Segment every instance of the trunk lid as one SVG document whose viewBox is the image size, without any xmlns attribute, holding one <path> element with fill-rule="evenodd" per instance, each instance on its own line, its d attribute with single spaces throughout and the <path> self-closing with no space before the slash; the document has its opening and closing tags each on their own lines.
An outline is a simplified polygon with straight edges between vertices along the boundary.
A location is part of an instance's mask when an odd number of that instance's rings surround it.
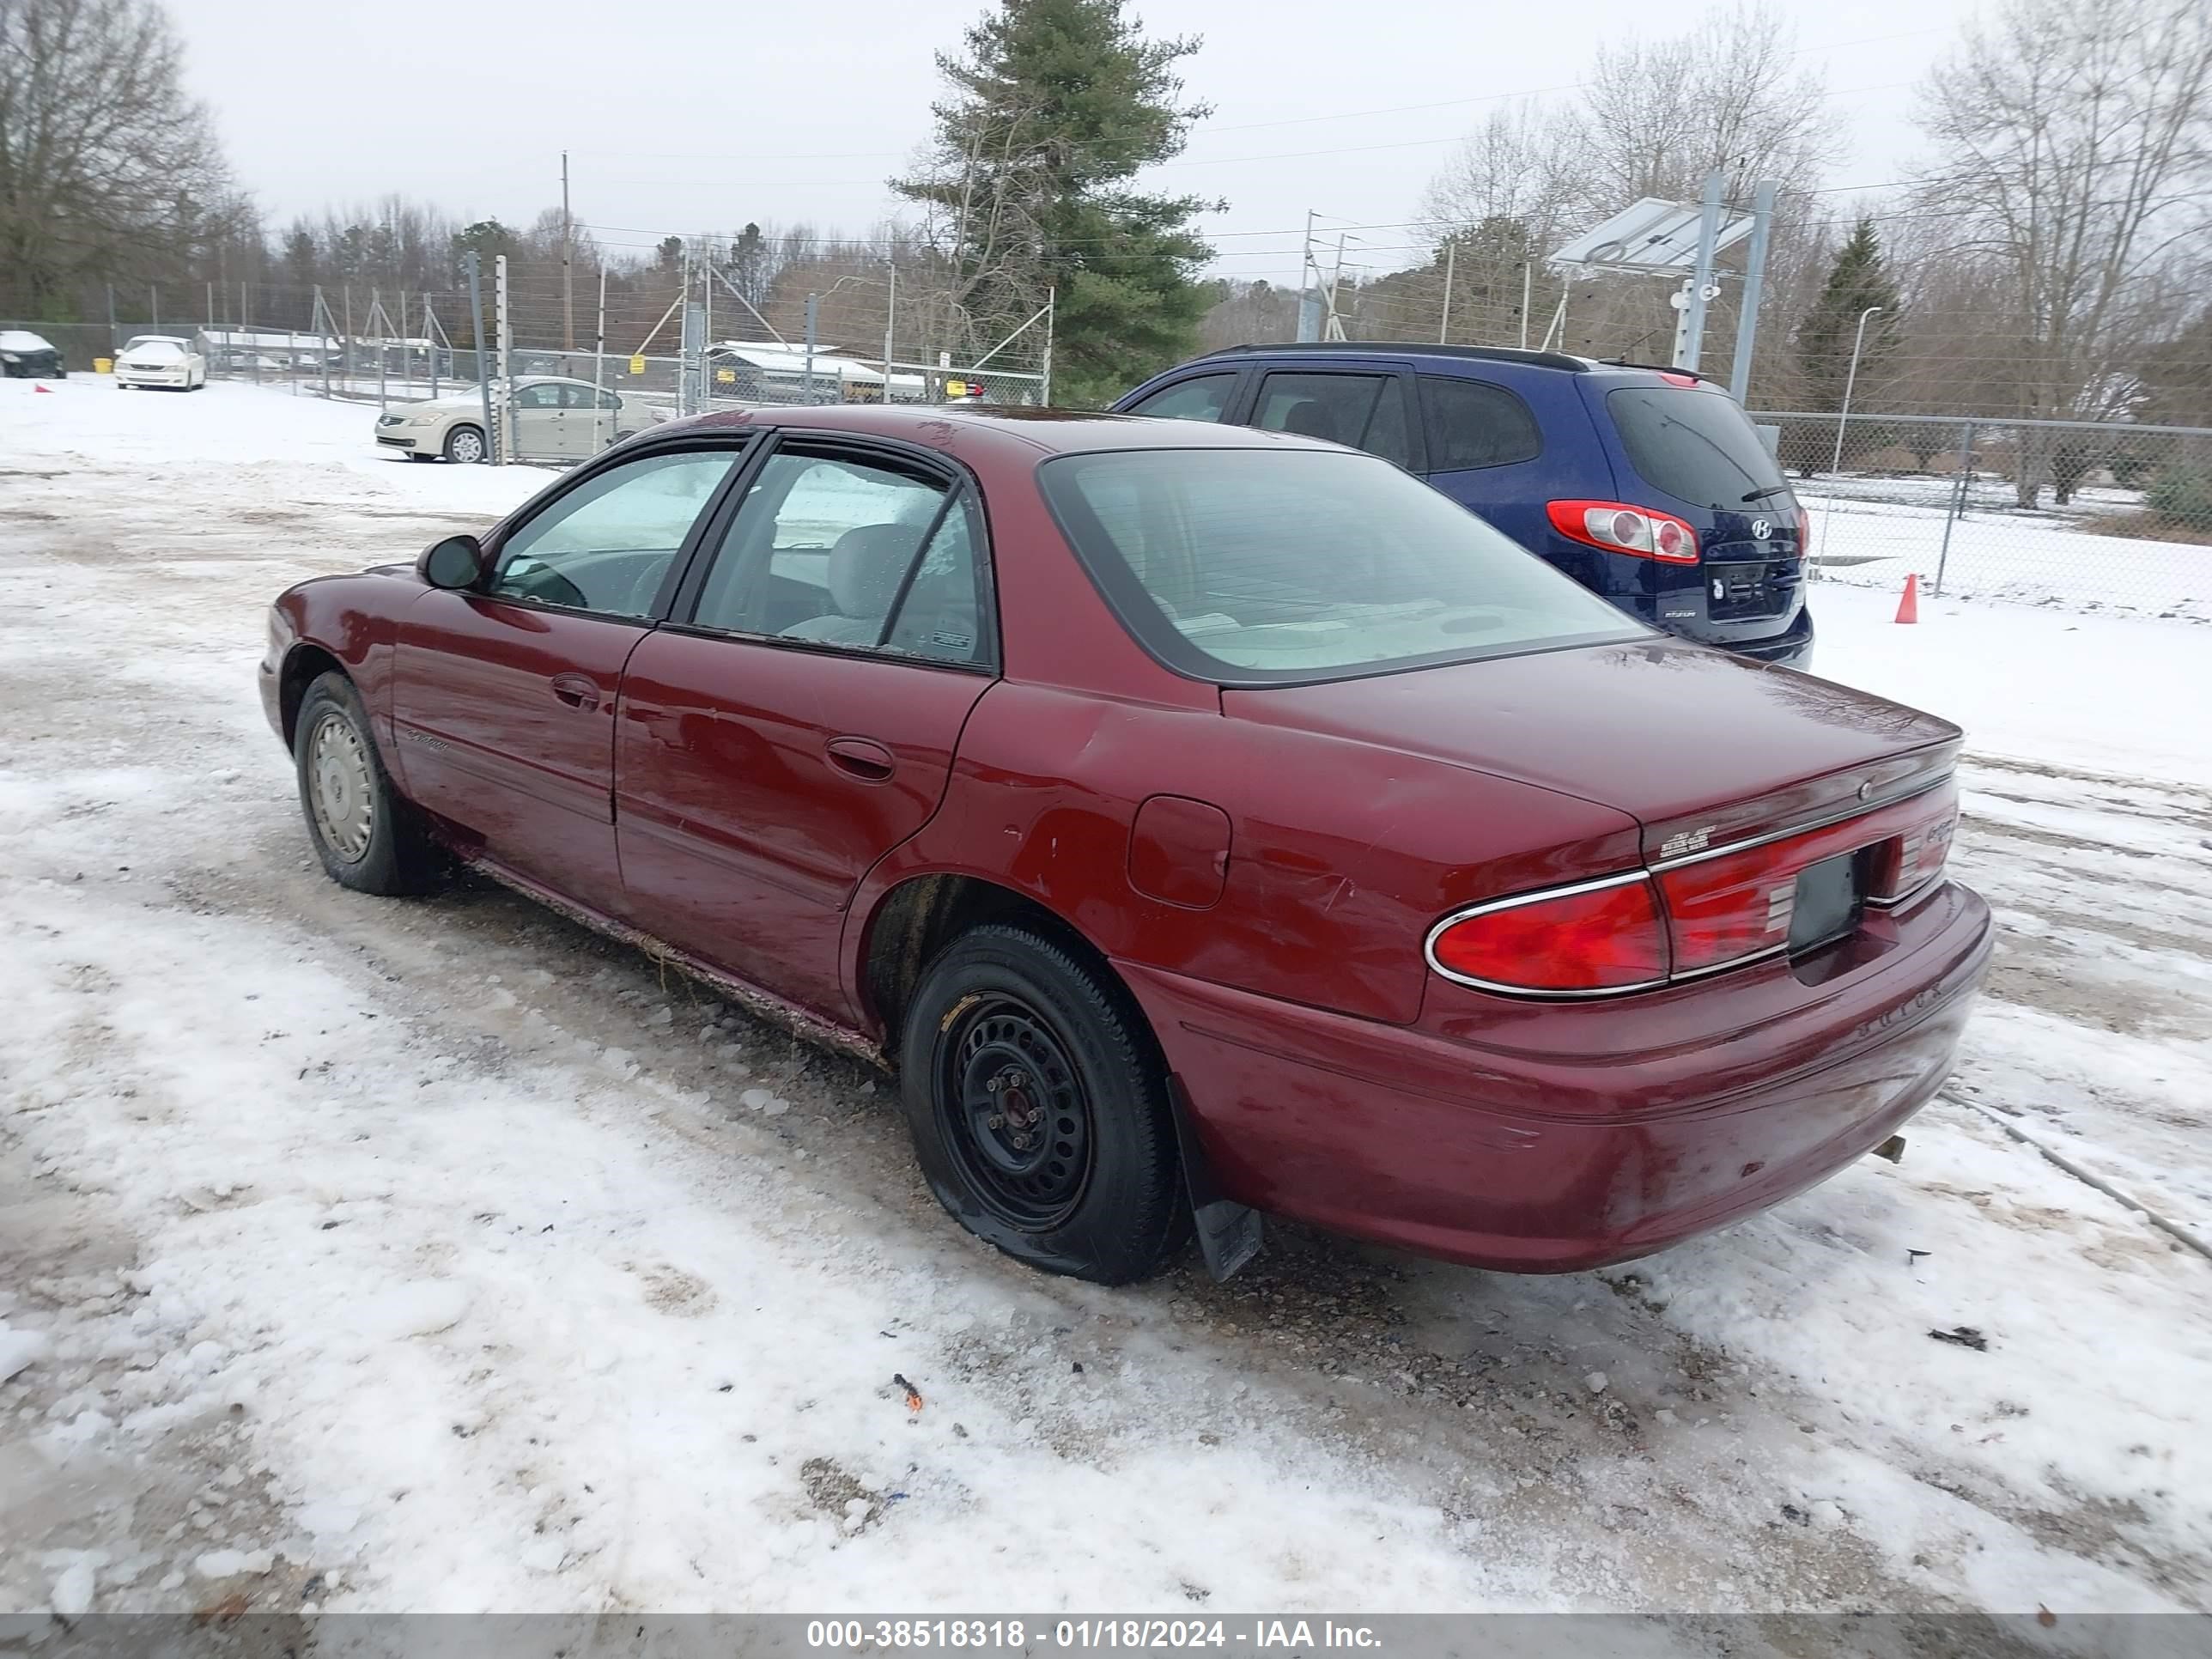
<svg viewBox="0 0 2212 1659">
<path fill-rule="evenodd" d="M 1656 639 L 1618 645 L 1588 647 L 1302 687 L 1224 690 L 1223 710 L 1230 717 L 1328 733 L 1570 794 L 1626 812 L 1642 824 L 1644 857 L 1651 862 L 1868 811 L 1922 789 L 1950 770 L 1961 735 L 1951 722 L 1848 687 L 1675 641 Z"/>
</svg>

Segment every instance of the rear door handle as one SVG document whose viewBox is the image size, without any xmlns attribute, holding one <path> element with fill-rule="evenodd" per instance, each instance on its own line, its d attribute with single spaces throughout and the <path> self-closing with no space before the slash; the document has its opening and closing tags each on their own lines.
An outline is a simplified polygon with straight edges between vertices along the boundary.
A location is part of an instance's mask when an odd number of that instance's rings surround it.
<svg viewBox="0 0 2212 1659">
<path fill-rule="evenodd" d="M 890 781 L 896 770 L 896 758 L 886 747 L 872 740 L 855 737 L 841 737 L 829 740 L 825 747 L 830 763 L 836 769 L 861 781 L 877 783 Z"/>
<path fill-rule="evenodd" d="M 586 676 L 575 673 L 563 673 L 554 678 L 550 683 L 554 694 L 562 702 L 584 712 L 594 712 L 599 706 L 601 699 L 597 684 Z"/>
</svg>

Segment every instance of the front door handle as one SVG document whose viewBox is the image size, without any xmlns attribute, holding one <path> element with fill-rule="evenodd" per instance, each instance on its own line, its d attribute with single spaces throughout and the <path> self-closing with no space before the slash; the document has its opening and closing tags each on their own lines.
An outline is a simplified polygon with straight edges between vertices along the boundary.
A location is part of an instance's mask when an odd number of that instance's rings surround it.
<svg viewBox="0 0 2212 1659">
<path fill-rule="evenodd" d="M 586 676 L 574 673 L 563 673 L 554 678 L 551 682 L 552 691 L 561 701 L 584 712 L 596 712 L 601 700 L 597 684 Z"/>
<path fill-rule="evenodd" d="M 855 737 L 841 737 L 830 740 L 825 747 L 830 763 L 837 769 L 859 781 L 875 784 L 890 781 L 896 769 L 896 758 L 886 747 L 872 740 Z"/>
</svg>

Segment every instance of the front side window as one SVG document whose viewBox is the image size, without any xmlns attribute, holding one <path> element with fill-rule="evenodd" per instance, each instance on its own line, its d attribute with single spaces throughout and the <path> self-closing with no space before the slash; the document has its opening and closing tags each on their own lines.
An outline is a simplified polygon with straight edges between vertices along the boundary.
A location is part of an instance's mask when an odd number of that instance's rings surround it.
<svg viewBox="0 0 2212 1659">
<path fill-rule="evenodd" d="M 736 633 L 872 647 L 882 642 L 892 605 L 945 504 L 949 485 L 934 474 L 872 458 L 793 448 L 774 454 L 762 468 L 724 540 L 700 595 L 694 619 L 699 625 Z"/>
<path fill-rule="evenodd" d="M 1409 463 L 1403 398 L 1394 376 L 1337 373 L 1272 374 L 1264 380 L 1253 424 L 1265 430 L 1285 432 L 1362 448 L 1402 465 Z"/>
<path fill-rule="evenodd" d="M 1125 412 L 1143 416 L 1217 422 L 1223 421 L 1236 380 L 1234 374 L 1221 374 L 1187 380 L 1152 394 Z"/>
<path fill-rule="evenodd" d="M 1309 682 L 1387 669 L 1640 637 L 1648 631 L 1425 484 L 1366 455 L 1225 449 L 1121 452 L 1066 456 L 1045 463 L 1038 475 L 1048 501 L 1082 561 L 1122 621 L 1165 663 L 1195 678 L 1238 684 Z"/>
<path fill-rule="evenodd" d="M 622 617 L 650 616 L 663 580 L 697 518 L 738 459 L 734 449 L 650 455 L 613 468 L 564 493 L 508 537 L 501 550 L 499 568 L 487 592 L 495 596 Z"/>
</svg>

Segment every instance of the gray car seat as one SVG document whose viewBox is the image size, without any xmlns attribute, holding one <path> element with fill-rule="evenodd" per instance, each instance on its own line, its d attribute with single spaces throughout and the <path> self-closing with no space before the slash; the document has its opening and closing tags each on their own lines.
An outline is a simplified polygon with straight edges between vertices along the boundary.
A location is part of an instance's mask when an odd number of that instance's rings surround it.
<svg viewBox="0 0 2212 1659">
<path fill-rule="evenodd" d="M 829 594 L 836 613 L 807 619 L 782 629 L 782 636 L 839 643 L 874 644 L 882 634 L 884 623 L 900 583 L 919 545 L 924 526 L 904 524 L 884 524 L 857 527 L 842 535 L 829 554 L 827 577 Z"/>
</svg>

